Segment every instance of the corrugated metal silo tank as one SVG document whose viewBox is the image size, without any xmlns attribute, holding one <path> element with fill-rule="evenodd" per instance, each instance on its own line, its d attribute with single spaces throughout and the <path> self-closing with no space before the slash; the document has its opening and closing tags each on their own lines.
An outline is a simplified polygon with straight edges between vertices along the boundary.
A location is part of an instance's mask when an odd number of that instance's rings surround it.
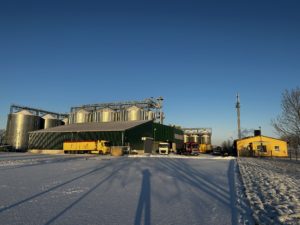
<svg viewBox="0 0 300 225">
<path fill-rule="evenodd" d="M 153 120 L 154 118 L 154 112 L 152 111 L 148 111 L 147 114 L 147 120 Z"/>
<path fill-rule="evenodd" d="M 63 121 L 60 120 L 56 118 L 52 115 L 51 114 L 47 114 L 42 117 L 42 118 L 44 121 L 44 129 L 45 129 L 58 126 L 63 125 Z"/>
<path fill-rule="evenodd" d="M 81 109 L 75 112 L 75 123 L 83 123 L 90 122 L 91 113 L 88 111 L 84 109 Z"/>
<path fill-rule="evenodd" d="M 208 132 L 202 132 L 201 135 L 201 144 L 211 144 L 211 134 Z"/>
<path fill-rule="evenodd" d="M 43 128 L 43 121 L 41 117 L 34 115 L 28 111 L 27 110 L 23 110 L 16 113 L 13 113 L 8 115 L 7 126 L 7 140 L 8 144 L 12 146 L 15 150 L 19 151 L 23 151 L 27 149 L 29 136 L 28 132 L 38 130 Z"/>
<path fill-rule="evenodd" d="M 109 108 L 103 108 L 105 109 L 101 109 L 100 112 L 100 120 L 98 121 L 103 122 L 110 122 L 114 121 L 115 113 L 115 111 Z"/>
<path fill-rule="evenodd" d="M 143 110 L 138 107 L 134 106 L 132 106 L 127 109 L 127 113 L 128 121 L 131 121 L 142 120 L 143 116 Z"/>
<path fill-rule="evenodd" d="M 200 139 L 198 134 L 194 134 L 192 135 L 191 136 L 191 141 L 196 143 L 200 143 Z"/>
<path fill-rule="evenodd" d="M 121 112 L 119 111 L 115 111 L 114 114 L 114 121 L 121 121 Z"/>
<path fill-rule="evenodd" d="M 99 110 L 99 109 L 93 113 L 93 121 L 91 122 L 100 122 L 100 119 L 102 110 Z"/>
<path fill-rule="evenodd" d="M 126 109 L 121 109 L 119 113 L 120 115 L 119 120 L 122 121 L 127 121 L 127 118 L 126 113 L 127 113 Z"/>
<path fill-rule="evenodd" d="M 73 112 L 69 113 L 69 115 L 68 124 L 72 124 L 75 123 L 75 112 Z"/>
<path fill-rule="evenodd" d="M 186 134 L 184 134 L 184 143 L 190 142 L 190 136 Z"/>
<path fill-rule="evenodd" d="M 65 125 L 69 124 L 69 118 L 65 117 L 67 118 L 62 119 L 62 123 Z"/>
</svg>

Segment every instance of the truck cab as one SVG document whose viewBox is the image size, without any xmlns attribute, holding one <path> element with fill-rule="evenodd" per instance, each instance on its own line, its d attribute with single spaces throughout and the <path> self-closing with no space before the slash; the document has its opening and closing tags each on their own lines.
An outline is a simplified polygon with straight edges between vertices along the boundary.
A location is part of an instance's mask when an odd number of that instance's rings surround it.
<svg viewBox="0 0 300 225">
<path fill-rule="evenodd" d="M 199 144 L 194 142 L 188 142 L 186 143 L 185 144 L 185 153 L 191 155 L 199 155 Z"/>
<path fill-rule="evenodd" d="M 167 154 L 165 155 L 169 154 L 170 150 L 170 146 L 169 143 L 165 142 L 160 142 L 159 145 L 159 154 Z"/>
<path fill-rule="evenodd" d="M 97 143 L 97 150 L 99 154 L 109 154 L 111 151 L 111 143 L 109 141 L 103 140 L 98 140 Z"/>
</svg>

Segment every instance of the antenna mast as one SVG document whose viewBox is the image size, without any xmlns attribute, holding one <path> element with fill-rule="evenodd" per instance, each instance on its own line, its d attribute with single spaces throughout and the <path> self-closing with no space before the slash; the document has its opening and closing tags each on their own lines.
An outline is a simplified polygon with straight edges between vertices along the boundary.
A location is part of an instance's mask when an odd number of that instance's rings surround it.
<svg viewBox="0 0 300 225">
<path fill-rule="evenodd" d="M 240 119 L 240 102 L 239 95 L 237 92 L 237 100 L 236 104 L 237 114 L 237 118 L 238 134 L 238 139 L 241 139 L 241 134 Z"/>
</svg>

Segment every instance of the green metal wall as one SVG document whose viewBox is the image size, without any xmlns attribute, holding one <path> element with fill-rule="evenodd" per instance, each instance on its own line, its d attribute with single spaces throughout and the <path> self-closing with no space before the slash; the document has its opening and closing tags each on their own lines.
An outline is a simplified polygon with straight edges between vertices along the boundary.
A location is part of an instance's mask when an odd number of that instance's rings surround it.
<svg viewBox="0 0 300 225">
<path fill-rule="evenodd" d="M 63 149 L 63 142 L 66 141 L 74 141 L 95 140 L 108 140 L 112 142 L 112 145 L 119 146 L 122 144 L 122 133 L 119 131 L 114 131 L 112 132 L 43 132 L 31 133 L 29 139 L 29 149 Z"/>
<path fill-rule="evenodd" d="M 123 135 L 124 145 L 130 142 L 131 149 L 136 149 L 140 150 L 144 148 L 144 141 L 142 141 L 142 137 L 150 137 L 155 139 L 155 141 L 174 142 L 180 147 L 184 140 L 178 140 L 174 138 L 174 134 L 183 135 L 183 131 L 173 127 L 160 124 L 149 121 L 149 122 L 142 124 L 132 128 L 125 131 L 85 132 L 36 132 L 30 133 L 29 142 L 29 149 L 63 149 L 63 141 L 73 141 L 96 140 L 106 140 L 111 141 L 112 145 L 117 146 L 122 146 L 122 137 Z"/>
<path fill-rule="evenodd" d="M 125 143 L 130 143 L 131 150 L 132 149 L 142 150 L 144 147 L 144 141 L 142 141 L 142 137 L 153 137 L 153 131 L 152 133 L 153 126 L 153 122 L 151 121 L 148 122 L 132 128 L 125 131 Z"/>
<path fill-rule="evenodd" d="M 155 140 L 156 141 L 169 141 L 173 142 L 174 140 L 174 128 L 169 126 L 163 125 L 164 124 L 153 123 L 153 137 Z"/>
<path fill-rule="evenodd" d="M 176 143 L 177 150 L 183 148 L 183 131 L 177 128 L 170 126 L 159 124 L 157 123 L 153 123 L 153 136 L 155 140 L 156 141 L 171 142 Z M 180 135 L 182 135 L 182 139 L 177 139 L 175 138 L 175 134 Z"/>
</svg>

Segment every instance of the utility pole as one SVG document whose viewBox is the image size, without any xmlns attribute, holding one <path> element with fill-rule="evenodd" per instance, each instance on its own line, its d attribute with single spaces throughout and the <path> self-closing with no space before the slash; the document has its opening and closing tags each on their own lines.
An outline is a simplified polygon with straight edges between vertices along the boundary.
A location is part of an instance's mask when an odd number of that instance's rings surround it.
<svg viewBox="0 0 300 225">
<path fill-rule="evenodd" d="M 241 139 L 241 134 L 240 119 L 240 102 L 239 95 L 237 92 L 237 100 L 236 104 L 237 114 L 237 118 L 238 134 L 238 139 Z"/>
</svg>

